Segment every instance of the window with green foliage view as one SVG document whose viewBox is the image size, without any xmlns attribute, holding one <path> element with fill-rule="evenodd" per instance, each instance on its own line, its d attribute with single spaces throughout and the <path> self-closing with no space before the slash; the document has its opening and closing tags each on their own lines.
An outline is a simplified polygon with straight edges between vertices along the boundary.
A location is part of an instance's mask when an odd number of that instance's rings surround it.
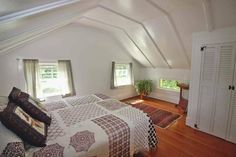
<svg viewBox="0 0 236 157">
<path fill-rule="evenodd" d="M 180 89 L 177 85 L 177 81 L 176 80 L 166 79 L 160 79 L 160 80 L 159 84 L 160 88 L 164 89 L 173 90 L 179 91 Z"/>
<path fill-rule="evenodd" d="M 60 86 L 63 83 L 59 80 L 58 71 L 58 65 L 54 63 L 47 63 L 43 64 L 40 64 L 39 67 L 39 75 L 40 75 L 39 79 L 41 92 L 43 97 L 51 96 L 56 95 L 58 95 L 62 93 Z"/>
</svg>

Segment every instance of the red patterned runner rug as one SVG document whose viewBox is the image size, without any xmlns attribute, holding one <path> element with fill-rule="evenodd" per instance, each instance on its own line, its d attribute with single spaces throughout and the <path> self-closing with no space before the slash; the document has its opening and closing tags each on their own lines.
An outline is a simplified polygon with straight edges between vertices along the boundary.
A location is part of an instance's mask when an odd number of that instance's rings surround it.
<svg viewBox="0 0 236 157">
<path fill-rule="evenodd" d="M 135 104 L 129 104 L 132 105 L 134 107 L 139 109 L 148 114 L 152 120 L 155 125 L 161 128 L 165 129 L 167 128 L 171 125 L 177 120 L 182 117 L 181 116 L 181 115 L 170 112 L 160 109 L 153 107 L 150 106 L 143 103 L 137 103 Z"/>
</svg>

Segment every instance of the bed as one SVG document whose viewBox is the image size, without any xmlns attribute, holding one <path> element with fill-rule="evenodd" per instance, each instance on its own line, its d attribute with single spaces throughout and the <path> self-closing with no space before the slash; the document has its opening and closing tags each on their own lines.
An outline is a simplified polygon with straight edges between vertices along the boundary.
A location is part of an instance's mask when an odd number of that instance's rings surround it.
<svg viewBox="0 0 236 157">
<path fill-rule="evenodd" d="M 156 148 L 157 142 L 156 134 L 154 126 L 147 114 L 142 112 L 142 111 L 132 107 L 115 99 L 112 99 L 102 94 L 94 94 L 90 95 L 79 97 L 75 96 L 53 101 L 47 102 L 44 104 L 50 114 L 52 119 L 51 124 L 48 129 L 46 147 L 34 147 L 25 145 L 26 149 L 25 156 L 28 157 L 79 157 L 129 157 L 140 151 L 148 151 Z"/>
</svg>

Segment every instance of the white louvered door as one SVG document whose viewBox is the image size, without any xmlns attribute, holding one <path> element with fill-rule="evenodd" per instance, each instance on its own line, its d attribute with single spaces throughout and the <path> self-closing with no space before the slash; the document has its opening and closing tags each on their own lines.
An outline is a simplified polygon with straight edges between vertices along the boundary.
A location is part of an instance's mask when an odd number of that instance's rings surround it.
<svg viewBox="0 0 236 157">
<path fill-rule="evenodd" d="M 222 44 L 218 45 L 218 53 L 217 74 L 217 78 L 215 86 L 215 102 L 213 106 L 212 125 L 212 133 L 217 136 L 222 138 L 226 138 L 227 124 L 229 117 L 229 111 L 231 100 L 231 96 L 232 90 L 229 89 L 230 85 L 231 87 L 233 83 L 234 68 L 235 60 L 234 46 L 231 42 L 231 44 Z"/>
<path fill-rule="evenodd" d="M 218 51 L 217 50 L 217 45 L 213 45 L 211 46 L 207 46 L 202 53 L 202 61 L 201 70 L 200 89 L 199 94 L 197 118 L 198 120 L 198 126 L 200 130 L 210 133 L 211 131 L 211 124 L 212 110 L 214 102 L 214 94 L 216 78 L 217 56 Z"/>
<path fill-rule="evenodd" d="M 235 90 L 236 84 L 236 64 L 235 62 L 234 70 L 234 78 L 233 85 L 231 85 L 235 88 L 232 90 L 231 97 L 231 103 L 230 107 L 229 120 L 228 125 L 227 140 L 232 141 L 230 142 L 236 143 L 236 88 Z M 236 55 L 235 57 L 235 61 L 236 61 Z M 235 52 L 236 54 L 236 49 Z"/>
<path fill-rule="evenodd" d="M 202 54 L 201 69 L 200 86 L 198 104 L 197 119 L 197 123 L 199 130 L 209 133 L 236 143 L 236 94 L 235 90 L 236 89 L 232 90 L 233 85 L 235 89 L 236 83 L 236 65 L 235 61 L 236 43 L 224 43 L 222 44 L 217 44 L 207 45 Z"/>
</svg>

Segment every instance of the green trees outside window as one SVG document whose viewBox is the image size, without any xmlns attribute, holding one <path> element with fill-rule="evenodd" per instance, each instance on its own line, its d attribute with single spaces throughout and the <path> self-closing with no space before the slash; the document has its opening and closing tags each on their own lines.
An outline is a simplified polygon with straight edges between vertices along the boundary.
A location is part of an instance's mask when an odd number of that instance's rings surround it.
<svg viewBox="0 0 236 157">
<path fill-rule="evenodd" d="M 164 79 L 160 79 L 160 80 L 159 84 L 160 88 L 164 89 L 177 90 L 177 91 L 181 89 L 177 86 L 177 81 L 176 80 Z"/>
</svg>

